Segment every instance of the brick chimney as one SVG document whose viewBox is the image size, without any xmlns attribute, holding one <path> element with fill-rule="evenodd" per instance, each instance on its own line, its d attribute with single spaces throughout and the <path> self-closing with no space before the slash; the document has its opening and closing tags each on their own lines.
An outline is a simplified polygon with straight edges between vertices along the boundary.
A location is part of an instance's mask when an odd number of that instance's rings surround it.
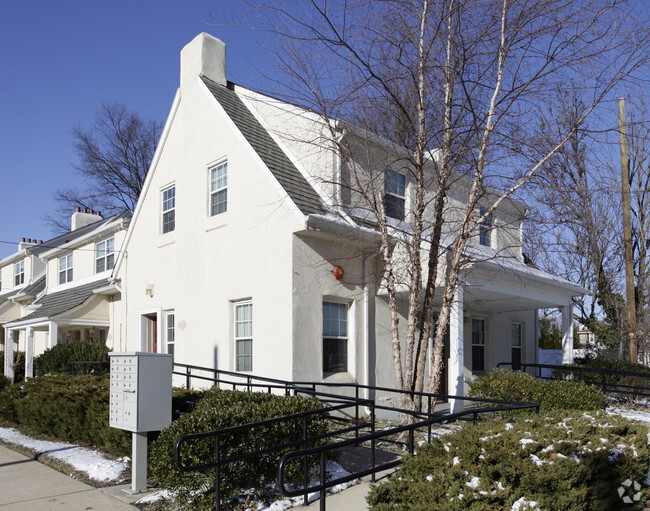
<svg viewBox="0 0 650 511">
<path fill-rule="evenodd" d="M 104 219 L 99 215 L 99 214 L 88 208 L 83 209 L 77 206 L 71 218 L 71 232 L 83 227 Z"/>
</svg>

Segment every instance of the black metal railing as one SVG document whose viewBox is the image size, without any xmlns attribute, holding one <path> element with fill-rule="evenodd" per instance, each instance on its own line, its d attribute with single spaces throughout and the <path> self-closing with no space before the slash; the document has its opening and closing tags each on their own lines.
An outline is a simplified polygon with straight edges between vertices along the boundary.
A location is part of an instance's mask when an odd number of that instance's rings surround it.
<svg viewBox="0 0 650 511">
<path fill-rule="evenodd" d="M 621 398 L 650 398 L 650 373 L 632 372 L 600 369 L 568 365 L 527 363 L 521 365 L 521 371 L 526 372 L 534 376 L 545 380 L 562 379 L 582 381 L 586 383 L 600 387 L 603 393 Z M 542 375 L 542 369 L 546 369 L 552 372 L 551 376 Z M 496 367 L 510 366 L 513 364 L 506 362 L 501 362 Z M 535 370 L 529 373 L 529 369 Z M 639 384 L 633 380 L 638 380 Z"/>
<path fill-rule="evenodd" d="M 326 511 L 326 492 L 328 488 L 370 475 L 375 483 L 375 474 L 399 466 L 402 462 L 401 458 L 376 465 L 376 440 L 403 433 L 408 433 L 408 453 L 413 455 L 415 447 L 415 431 L 424 427 L 428 428 L 427 442 L 431 441 L 431 425 L 446 422 L 451 422 L 471 417 L 473 422 L 477 422 L 479 415 L 526 409 L 533 409 L 539 414 L 539 403 L 519 403 L 505 406 L 476 408 L 438 417 L 434 417 L 415 423 L 391 428 L 379 432 L 375 432 L 355 438 L 306 449 L 297 450 L 287 453 L 282 457 L 278 466 L 278 486 L 283 495 L 287 497 L 294 497 L 315 492 L 320 492 L 320 511 Z M 361 442 L 370 442 L 371 446 L 369 454 L 370 458 L 369 467 L 331 480 L 327 480 L 326 461 L 326 453 L 342 448 L 359 444 Z M 285 467 L 291 459 L 302 457 L 305 465 L 307 458 L 318 456 L 318 468 L 319 480 L 318 484 L 293 490 L 288 489 L 285 479 Z"/>
<path fill-rule="evenodd" d="M 381 464 L 376 463 L 376 439 L 381 438 L 388 442 L 390 437 L 404 433 L 409 434 L 408 451 L 413 452 L 415 431 L 426 427 L 428 442 L 432 436 L 432 426 L 438 423 L 470 419 L 475 421 L 482 415 L 503 411 L 534 408 L 538 413 L 539 404 L 408 391 L 352 383 L 296 382 L 184 364 L 175 363 L 173 374 L 186 377 L 186 386 L 190 389 L 194 378 L 204 383 L 208 381 L 221 388 L 293 395 L 302 394 L 318 398 L 323 404 L 323 408 L 312 412 L 282 417 L 210 432 L 185 435 L 177 441 L 175 452 L 176 466 L 183 471 L 194 471 L 215 469 L 215 506 L 218 511 L 221 505 L 219 488 L 220 466 L 291 448 L 297 449 L 284 455 L 278 467 L 280 489 L 288 496 L 303 496 L 305 506 L 308 502 L 308 494 L 314 491 L 321 492 L 321 509 L 325 506 L 324 492 L 326 488 L 363 476 L 376 473 L 400 465 L 401 459 Z M 304 422 L 302 436 L 277 446 L 239 454 L 235 456 L 223 457 L 220 448 L 224 437 L 271 424 L 294 420 L 298 418 L 327 413 L 330 420 L 343 426 L 324 435 L 309 436 Z M 345 446 L 358 444 L 370 442 L 370 468 L 332 481 L 323 481 L 325 453 Z M 185 444 L 207 438 L 214 438 L 214 456 L 212 460 L 192 465 L 184 465 L 181 450 Z M 285 484 L 284 473 L 287 460 L 303 455 L 303 485 L 301 489 L 288 491 Z M 377 409 L 410 416 L 414 418 L 413 424 L 387 428 L 377 434 L 375 418 Z M 374 398 L 360 396 L 375 396 L 379 393 L 395 395 L 399 401 L 402 396 L 417 397 L 423 408 L 417 411 L 393 405 L 379 405 Z M 435 407 L 438 402 L 457 400 L 475 403 L 489 403 L 493 405 L 472 408 L 456 413 L 435 412 Z M 321 482 L 316 487 L 309 487 L 307 461 L 311 455 L 318 455 L 321 468 Z M 315 445 L 328 439 L 354 433 L 354 438 Z M 367 420 L 361 420 L 360 408 L 364 410 Z"/>
</svg>

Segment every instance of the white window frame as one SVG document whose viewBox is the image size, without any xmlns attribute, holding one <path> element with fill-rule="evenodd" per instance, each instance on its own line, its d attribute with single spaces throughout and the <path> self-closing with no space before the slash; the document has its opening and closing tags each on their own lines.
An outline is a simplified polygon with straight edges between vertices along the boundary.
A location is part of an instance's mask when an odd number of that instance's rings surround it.
<svg viewBox="0 0 650 511">
<path fill-rule="evenodd" d="M 170 354 L 174 357 L 175 353 L 175 339 L 176 335 L 175 326 L 175 310 L 169 310 L 164 312 L 165 325 L 164 323 L 165 331 L 165 353 Z"/>
<path fill-rule="evenodd" d="M 524 333 L 523 322 L 513 321 L 511 324 L 511 357 L 512 369 L 520 369 L 521 365 L 523 362 L 523 341 Z M 518 367 L 515 367 L 515 358 L 514 356 L 515 350 L 519 350 L 518 351 L 519 362 Z M 516 337 L 514 327 L 518 327 L 518 334 Z"/>
<path fill-rule="evenodd" d="M 408 184 L 406 179 L 406 175 L 403 172 L 395 171 L 391 169 L 387 169 L 385 173 L 384 182 L 384 208 L 386 216 L 392 218 L 402 221 L 406 219 L 406 197 Z M 388 201 L 389 197 L 394 200 L 401 201 L 402 211 L 401 219 L 399 216 L 393 216 L 389 214 Z M 404 182 L 403 187 L 403 194 L 400 194 L 401 183 L 397 183 L 397 187 L 396 191 L 391 184 L 391 189 L 389 189 L 389 183 L 392 178 L 403 179 Z"/>
<path fill-rule="evenodd" d="M 234 303 L 233 312 L 234 355 L 234 363 L 235 371 L 240 372 L 253 372 L 253 341 L 254 337 L 253 326 L 253 304 L 251 299 L 239 301 Z M 238 310 L 245 307 L 250 307 L 251 314 L 250 319 L 238 320 Z M 238 326 L 246 322 L 250 322 L 250 332 L 246 335 L 239 335 Z M 244 346 L 250 346 L 250 353 L 239 353 Z M 250 365 L 245 363 L 246 359 L 250 361 Z"/>
<path fill-rule="evenodd" d="M 67 283 L 73 280 L 73 253 L 69 253 L 65 255 L 58 258 L 58 281 L 59 285 Z"/>
<path fill-rule="evenodd" d="M 484 372 L 486 365 L 486 321 L 482 318 L 471 318 L 471 332 L 472 354 L 472 372 Z M 474 353 L 475 349 L 482 349 L 482 357 L 483 367 L 475 367 Z M 482 325 L 480 332 L 475 332 L 475 322 Z M 476 339 L 479 333 L 480 333 L 480 339 Z"/>
<path fill-rule="evenodd" d="M 492 211 L 479 225 L 479 244 L 483 246 L 491 247 L 492 243 L 493 219 Z M 487 211 L 487 209 L 483 207 L 479 207 L 479 214 L 481 218 Z"/>
<path fill-rule="evenodd" d="M 114 243 L 114 237 L 110 237 L 95 244 L 95 273 L 101 273 L 113 269 L 115 260 Z M 97 269 L 100 262 L 102 265 L 102 270 Z M 108 247 L 110 241 L 110 253 Z"/>
<path fill-rule="evenodd" d="M 161 233 L 164 234 L 175 231 L 175 208 L 176 210 L 175 201 L 176 197 L 175 188 L 176 188 L 174 183 L 161 190 Z M 168 192 L 174 193 L 172 197 L 165 197 Z M 169 220 L 170 216 L 172 220 Z"/>
<path fill-rule="evenodd" d="M 20 261 L 14 264 L 14 286 L 18 286 L 24 283 L 24 261 Z"/>
<path fill-rule="evenodd" d="M 209 216 L 216 216 L 227 212 L 228 164 L 227 158 L 214 164 L 209 166 L 208 173 L 208 189 L 209 193 L 208 202 L 208 212 Z M 225 197 L 222 210 L 218 210 L 214 207 L 219 204 L 217 201 L 221 197 Z M 217 176 L 220 170 L 224 172 L 221 176 Z"/>
<path fill-rule="evenodd" d="M 350 304 L 345 302 L 337 301 L 329 299 L 323 299 L 322 304 L 322 370 L 324 376 L 341 373 L 350 373 L 350 358 L 349 354 L 350 340 Z M 336 335 L 330 334 L 326 335 L 325 320 L 325 305 L 327 304 L 345 308 L 345 335 Z M 333 341 L 337 343 L 342 342 L 344 349 L 340 350 L 344 355 L 344 365 L 343 369 L 331 370 L 331 366 L 326 364 L 326 353 L 325 346 L 327 341 Z"/>
</svg>

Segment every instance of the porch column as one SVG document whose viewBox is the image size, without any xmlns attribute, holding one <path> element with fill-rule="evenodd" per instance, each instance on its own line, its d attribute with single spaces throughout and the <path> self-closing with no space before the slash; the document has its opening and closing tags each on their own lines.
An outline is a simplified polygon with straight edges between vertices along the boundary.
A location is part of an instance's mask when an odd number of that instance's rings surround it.
<svg viewBox="0 0 650 511">
<path fill-rule="evenodd" d="M 34 348 L 34 329 L 31 327 L 27 327 L 26 332 L 25 360 L 25 378 L 33 378 L 33 370 Z"/>
<path fill-rule="evenodd" d="M 573 304 L 563 306 L 562 311 L 562 364 L 569 364 L 573 363 Z"/>
<path fill-rule="evenodd" d="M 13 364 L 14 332 L 15 331 L 11 330 L 5 329 L 5 340 L 4 363 L 4 375 L 8 378 L 13 382 L 14 378 Z"/>
<path fill-rule="evenodd" d="M 50 321 L 49 326 L 49 347 L 50 349 L 57 345 L 58 343 L 58 326 L 56 322 L 52 321 Z"/>
<path fill-rule="evenodd" d="M 463 324 L 464 292 L 463 288 L 459 284 L 455 292 L 454 298 L 450 312 L 449 326 L 450 330 L 449 360 L 448 375 L 448 391 L 450 395 L 464 395 L 464 337 Z M 450 409 L 452 413 L 460 412 L 462 406 L 462 400 L 450 399 Z"/>
</svg>

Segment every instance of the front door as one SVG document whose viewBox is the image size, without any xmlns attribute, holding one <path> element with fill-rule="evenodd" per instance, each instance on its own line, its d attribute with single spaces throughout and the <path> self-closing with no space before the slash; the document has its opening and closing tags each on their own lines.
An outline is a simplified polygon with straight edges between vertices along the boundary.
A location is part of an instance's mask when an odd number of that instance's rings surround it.
<svg viewBox="0 0 650 511">
<path fill-rule="evenodd" d="M 157 314 L 145 315 L 146 323 L 146 352 L 158 353 L 157 332 L 158 328 L 157 323 Z"/>
</svg>

